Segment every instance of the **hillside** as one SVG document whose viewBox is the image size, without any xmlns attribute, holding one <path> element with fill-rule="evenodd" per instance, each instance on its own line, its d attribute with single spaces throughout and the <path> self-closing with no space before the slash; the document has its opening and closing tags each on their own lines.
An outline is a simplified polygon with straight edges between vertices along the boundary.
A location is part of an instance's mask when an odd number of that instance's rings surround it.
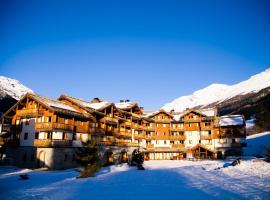
<svg viewBox="0 0 270 200">
<path fill-rule="evenodd" d="M 181 112 L 188 108 L 206 108 L 217 107 L 220 115 L 233 114 L 243 114 L 248 119 L 253 116 L 257 119 L 256 123 L 260 128 L 260 130 L 270 130 L 270 69 L 268 69 L 262 72 L 251 77 L 247 80 L 234 85 L 217 84 L 213 84 L 207 87 L 200 90 L 194 92 L 192 95 L 180 97 L 167 104 L 166 104 L 161 108 L 165 110 L 169 111 L 173 110 L 177 112 Z"/>
<path fill-rule="evenodd" d="M 2 76 L 0 76 L 0 115 L 10 108 L 13 105 L 20 99 L 20 97 L 28 92 L 33 93 L 33 91 L 21 83 L 17 80 L 9 78 Z"/>
</svg>

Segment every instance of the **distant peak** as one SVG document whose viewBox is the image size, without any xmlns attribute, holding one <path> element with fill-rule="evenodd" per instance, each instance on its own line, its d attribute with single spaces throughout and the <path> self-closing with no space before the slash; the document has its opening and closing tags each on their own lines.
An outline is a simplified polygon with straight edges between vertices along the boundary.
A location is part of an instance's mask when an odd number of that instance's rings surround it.
<svg viewBox="0 0 270 200">
<path fill-rule="evenodd" d="M 33 91 L 18 81 L 18 80 L 3 76 L 0 76 L 0 87 L 1 97 L 8 96 L 10 96 L 17 100 L 21 98 L 20 97 L 26 94 L 27 93 L 34 93 Z"/>
</svg>

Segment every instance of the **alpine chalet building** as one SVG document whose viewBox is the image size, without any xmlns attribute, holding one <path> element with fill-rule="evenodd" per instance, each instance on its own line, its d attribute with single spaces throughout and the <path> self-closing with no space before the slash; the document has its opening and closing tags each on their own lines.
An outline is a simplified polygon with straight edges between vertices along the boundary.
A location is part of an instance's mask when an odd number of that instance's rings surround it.
<svg viewBox="0 0 270 200">
<path fill-rule="evenodd" d="M 88 102 L 71 96 L 62 95 L 56 100 L 34 94 L 27 93 L 12 107 L 2 116 L 2 120 L 0 140 L 1 150 L 4 161 L 21 167 L 47 167 L 51 169 L 62 169 L 76 166 L 75 154 L 77 148 L 82 146 L 84 142 L 91 140 L 98 146 L 100 156 L 104 164 L 127 162 L 130 158 L 133 151 L 139 148 L 144 154 L 146 160 L 183 159 L 211 159 L 222 158 L 228 155 L 241 155 L 242 149 L 246 135 L 244 118 L 240 115 L 218 116 L 215 109 L 194 110 L 188 109 L 180 113 L 163 111 L 147 112 L 136 103 L 125 100 L 115 103 L 96 98 Z"/>
</svg>

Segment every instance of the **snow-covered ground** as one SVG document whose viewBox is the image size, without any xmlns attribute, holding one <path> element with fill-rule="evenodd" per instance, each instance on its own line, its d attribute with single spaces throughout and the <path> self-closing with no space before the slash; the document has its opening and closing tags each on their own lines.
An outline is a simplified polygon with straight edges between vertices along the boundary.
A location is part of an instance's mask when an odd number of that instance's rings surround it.
<svg viewBox="0 0 270 200">
<path fill-rule="evenodd" d="M 248 135 L 246 139 L 247 145 L 247 146 L 248 147 L 244 148 L 244 155 L 254 155 L 252 156 L 259 155 L 264 155 L 267 148 L 270 148 L 270 132 L 262 132 L 264 133 L 260 133 L 253 135 L 249 136 Z"/>
<path fill-rule="evenodd" d="M 270 195 L 270 164 L 260 160 L 250 159 L 241 162 L 241 164 L 234 167 L 230 166 L 224 168 L 230 161 L 162 161 L 148 161 L 144 164 L 146 171 L 139 171 L 132 167 L 128 167 L 127 165 L 106 167 L 101 170 L 96 177 L 85 179 L 76 179 L 78 172 L 72 169 L 61 171 L 48 171 L 20 169 L 12 167 L 0 167 L 0 199 L 99 199 L 130 199 L 156 199 L 238 199 L 269 199 Z M 28 173 L 30 178 L 27 180 L 18 180 L 19 173 Z"/>
</svg>

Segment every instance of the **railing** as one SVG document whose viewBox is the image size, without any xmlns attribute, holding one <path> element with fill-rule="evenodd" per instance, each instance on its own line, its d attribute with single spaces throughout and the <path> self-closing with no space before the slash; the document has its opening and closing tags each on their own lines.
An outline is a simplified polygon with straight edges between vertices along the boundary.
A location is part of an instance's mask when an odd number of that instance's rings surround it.
<svg viewBox="0 0 270 200">
<path fill-rule="evenodd" d="M 90 131 L 90 130 L 88 126 L 83 126 L 77 125 L 76 128 L 76 132 L 81 133 L 89 133 Z"/>
<path fill-rule="evenodd" d="M 146 144 L 146 148 L 154 148 L 154 144 Z"/>
<path fill-rule="evenodd" d="M 34 142 L 34 146 L 39 147 L 71 147 L 72 145 L 72 140 L 53 140 L 39 139 L 35 139 Z"/>
<path fill-rule="evenodd" d="M 124 122 L 126 126 L 131 126 L 132 123 L 129 121 L 125 121 L 127 122 Z"/>
<path fill-rule="evenodd" d="M 171 140 L 185 140 L 186 138 L 186 136 L 182 135 L 174 136 L 172 135 L 168 138 Z"/>
<path fill-rule="evenodd" d="M 183 148 L 184 146 L 184 144 L 171 144 L 172 146 L 172 148 Z"/>
<path fill-rule="evenodd" d="M 170 130 L 173 131 L 177 132 L 178 131 L 184 131 L 184 128 L 182 127 L 171 127 Z"/>
<path fill-rule="evenodd" d="M 203 120 L 200 118 L 191 118 L 187 119 L 188 118 L 184 119 L 184 122 L 200 122 Z"/>
<path fill-rule="evenodd" d="M 158 123 L 170 123 L 172 121 L 169 119 L 155 119 L 155 122 Z"/>
<path fill-rule="evenodd" d="M 201 135 L 200 138 L 202 140 L 209 140 L 213 139 L 212 136 L 213 135 Z"/>
<path fill-rule="evenodd" d="M 55 129 L 65 130 L 72 131 L 74 130 L 74 126 L 73 125 L 65 124 L 57 123 L 46 122 L 42 123 L 36 123 L 35 129 L 38 130 L 46 130 L 51 131 Z"/>
<path fill-rule="evenodd" d="M 144 139 L 146 137 L 142 134 L 134 134 L 134 138 L 137 139 Z"/>
<path fill-rule="evenodd" d="M 145 131 L 155 131 L 155 128 L 154 127 L 146 126 L 144 128 Z"/>
<path fill-rule="evenodd" d="M 97 145 L 112 146 L 131 146 L 129 147 L 134 146 L 138 146 L 138 144 L 129 142 L 123 142 L 109 141 L 100 141 L 96 142 Z"/>
<path fill-rule="evenodd" d="M 105 117 L 101 119 L 101 122 L 107 121 L 117 123 L 118 121 L 118 119 L 112 117 L 106 116 Z"/>
</svg>

